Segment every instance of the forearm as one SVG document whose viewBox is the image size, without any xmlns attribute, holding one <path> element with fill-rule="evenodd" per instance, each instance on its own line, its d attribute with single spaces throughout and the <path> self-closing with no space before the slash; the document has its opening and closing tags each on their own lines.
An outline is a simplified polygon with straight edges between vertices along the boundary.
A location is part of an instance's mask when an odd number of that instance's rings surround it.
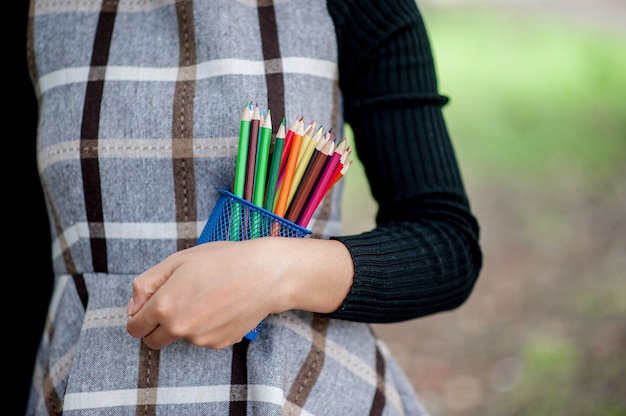
<svg viewBox="0 0 626 416">
<path fill-rule="evenodd" d="M 351 251 L 355 264 L 354 282 L 340 309 L 328 316 L 333 318 L 372 323 L 387 323 L 398 322 L 453 309 L 462 304 L 471 293 L 481 267 L 482 258 L 476 228 L 469 223 L 465 226 L 425 218 L 415 222 L 399 222 L 382 225 L 367 233 L 356 236 L 338 237 Z"/>
</svg>

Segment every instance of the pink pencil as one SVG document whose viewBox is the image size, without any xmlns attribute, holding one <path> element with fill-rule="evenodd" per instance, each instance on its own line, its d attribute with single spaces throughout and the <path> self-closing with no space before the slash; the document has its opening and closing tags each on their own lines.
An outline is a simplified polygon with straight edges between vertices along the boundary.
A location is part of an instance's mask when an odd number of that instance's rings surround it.
<svg viewBox="0 0 626 416">
<path fill-rule="evenodd" d="M 327 187 L 334 175 L 335 170 L 339 163 L 345 148 L 346 142 L 344 138 L 334 151 L 324 170 L 320 179 L 308 203 L 301 214 L 298 219 L 297 224 L 306 228 L 317 207 L 321 202 L 327 191 Z"/>
</svg>

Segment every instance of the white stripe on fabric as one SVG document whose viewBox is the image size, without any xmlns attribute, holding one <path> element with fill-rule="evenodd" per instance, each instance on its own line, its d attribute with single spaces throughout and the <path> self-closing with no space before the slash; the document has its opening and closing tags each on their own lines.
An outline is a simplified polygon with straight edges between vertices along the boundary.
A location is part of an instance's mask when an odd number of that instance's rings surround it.
<svg viewBox="0 0 626 416">
<path fill-rule="evenodd" d="M 327 356 L 335 360 L 348 370 L 372 386 L 377 386 L 377 374 L 374 368 L 339 344 L 325 337 L 325 345 L 319 345 L 320 349 L 324 350 Z M 83 328 L 97 328 L 102 327 L 125 326 L 127 322 L 124 306 L 119 308 L 107 308 L 90 310 L 86 313 Z M 278 325 L 288 328 L 308 341 L 313 342 L 310 327 L 292 312 L 286 312 L 276 315 L 269 315 L 267 322 L 273 325 Z M 177 391 L 176 395 L 187 394 L 191 397 L 181 398 L 179 402 L 167 395 L 180 388 L 159 389 L 159 395 L 165 395 L 157 399 L 158 404 L 192 402 L 197 403 L 195 397 L 199 395 L 204 398 L 201 402 L 214 401 L 218 400 L 205 400 L 208 396 L 215 393 L 215 391 L 200 392 L 191 387 L 182 389 L 181 393 Z M 256 385 L 257 390 L 248 392 L 248 400 L 270 402 L 283 405 L 284 399 L 281 391 L 279 396 L 273 397 L 264 385 Z M 385 381 L 385 393 L 391 404 L 401 413 L 403 412 L 399 392 L 390 384 Z M 388 359 L 388 351 L 383 349 L 384 354 Z M 280 402 L 276 401 L 276 397 L 280 397 Z M 107 394 L 103 392 L 97 394 Z"/>
<path fill-rule="evenodd" d="M 68 283 L 72 277 L 68 274 L 58 275 L 50 300 L 48 313 L 48 317 L 52 317 L 56 316 L 61 300 L 66 289 Z M 47 334 L 47 331 L 44 331 L 44 334 Z"/>
<path fill-rule="evenodd" d="M 137 406 L 138 393 L 136 389 L 126 389 L 124 390 L 119 390 L 79 393 L 67 393 L 64 397 L 63 407 L 64 411 L 93 408 L 103 408 L 119 406 Z"/>
<path fill-rule="evenodd" d="M 128 318 L 124 307 L 120 307 L 116 308 L 106 308 L 86 311 L 82 328 L 83 330 L 95 328 L 112 327 L 126 326 Z"/>
<path fill-rule="evenodd" d="M 389 360 L 394 360 L 392 352 L 389 349 L 386 343 L 381 339 L 377 339 L 376 343 L 384 359 Z M 385 383 L 385 395 L 388 397 L 393 397 L 399 396 L 397 392 L 389 383 Z M 402 408 L 401 412 L 404 410 Z M 399 397 L 398 398 L 400 401 Z"/>
<path fill-rule="evenodd" d="M 199 236 L 206 223 L 206 219 L 188 223 L 165 222 L 153 223 L 114 223 L 108 222 L 104 224 L 104 233 L 108 239 L 112 239 L 129 240 L 133 239 L 152 240 L 168 240 L 177 238 L 176 230 L 178 226 L 195 227 L 197 236 Z M 88 226 L 86 222 L 81 222 L 67 228 L 63 232 L 63 237 L 68 248 L 70 248 L 80 240 L 95 237 L 99 237 L 90 234 Z M 59 237 L 54 239 L 52 246 L 52 256 L 55 260 L 62 255 L 62 248 Z"/>
<path fill-rule="evenodd" d="M 131 66 L 108 66 L 104 75 L 105 81 L 147 81 L 152 82 L 156 81 L 175 82 L 181 80 L 180 75 L 189 74 L 186 78 L 199 80 L 214 77 L 233 75 L 253 75 L 264 76 L 267 72 L 267 67 L 282 68 L 282 73 L 303 74 L 333 80 L 338 80 L 338 70 L 335 62 L 311 58 L 295 57 L 287 57 L 280 60 L 280 65 L 265 65 L 271 62 L 236 59 L 219 59 L 200 63 L 195 67 L 187 67 L 182 73 L 178 67 L 164 68 L 135 67 Z M 90 71 L 90 67 L 77 67 L 61 69 L 41 76 L 38 82 L 39 90 L 42 94 L 56 87 L 76 83 L 83 83 L 88 81 Z"/>
<path fill-rule="evenodd" d="M 99 159 L 113 158 L 122 159 L 172 159 L 173 143 L 171 139 L 102 139 L 95 142 L 97 146 L 91 150 L 97 154 Z M 197 138 L 193 140 L 192 148 L 195 158 L 224 157 L 237 157 L 238 137 L 207 138 Z M 39 169 L 42 171 L 52 164 L 68 160 L 75 161 L 79 159 L 82 143 L 78 140 L 67 140 L 48 147 L 38 153 L 38 159 Z"/>
<path fill-rule="evenodd" d="M 99 12 L 102 7 L 101 2 L 90 0 L 75 0 L 71 1 L 61 0 L 57 1 L 52 0 L 41 3 L 39 1 L 34 11 L 36 17 L 47 14 L 69 12 Z M 176 0 L 150 0 L 148 1 L 121 1 L 117 9 L 118 12 L 144 12 L 175 4 Z"/>
<path fill-rule="evenodd" d="M 156 389 L 131 389 L 82 393 L 69 393 L 65 395 L 63 407 L 65 411 L 84 409 L 107 408 L 121 406 L 185 404 L 194 403 L 204 403 L 229 402 L 231 385 L 214 386 L 170 387 L 160 387 Z M 247 401 L 252 402 L 259 402 L 272 403 L 282 407 L 285 401 L 283 390 L 276 387 L 263 385 L 247 385 L 248 392 Z M 138 397 L 156 397 L 156 403 L 144 402 L 138 402 Z M 300 415 L 311 416 L 309 412 L 301 411 Z"/>
<path fill-rule="evenodd" d="M 329 79 L 334 81 L 338 80 L 338 71 L 337 64 L 334 62 L 323 60 L 299 57 L 293 57 L 291 58 L 282 58 L 283 73 L 287 73 L 304 74 Z"/>
<path fill-rule="evenodd" d="M 73 364 L 75 355 L 76 355 L 77 345 L 75 344 L 65 352 L 54 364 L 49 370 L 49 376 L 51 379 L 53 384 L 56 386 L 61 382 L 67 379 Z"/>
<path fill-rule="evenodd" d="M 72 367 L 72 365 L 76 350 L 76 346 L 74 345 L 65 352 L 54 364 L 49 370 L 49 376 L 53 385 L 57 387 L 59 382 L 66 380 Z M 39 398 L 37 408 L 43 406 L 46 395 L 43 393 L 42 388 L 46 383 L 43 382 L 45 372 L 40 361 L 37 360 L 34 368 L 32 388 L 37 390 Z"/>
</svg>

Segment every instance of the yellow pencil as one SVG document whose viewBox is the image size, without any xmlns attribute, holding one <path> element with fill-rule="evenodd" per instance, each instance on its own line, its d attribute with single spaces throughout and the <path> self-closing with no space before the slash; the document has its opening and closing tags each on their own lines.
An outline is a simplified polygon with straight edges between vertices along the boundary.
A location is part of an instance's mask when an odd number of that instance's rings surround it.
<svg viewBox="0 0 626 416">
<path fill-rule="evenodd" d="M 287 205 L 291 204 L 296 191 L 300 184 L 305 171 L 313 154 L 314 151 L 322 136 L 323 129 L 321 126 L 316 133 L 312 137 L 305 132 L 298 160 L 296 165 L 296 169 L 288 198 Z"/>
</svg>

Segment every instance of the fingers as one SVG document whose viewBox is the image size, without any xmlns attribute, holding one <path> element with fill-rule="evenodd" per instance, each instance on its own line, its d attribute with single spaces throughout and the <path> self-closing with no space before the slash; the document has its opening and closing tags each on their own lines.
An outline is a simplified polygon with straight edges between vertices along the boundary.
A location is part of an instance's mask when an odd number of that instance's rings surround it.
<svg viewBox="0 0 626 416">
<path fill-rule="evenodd" d="M 176 338 L 169 335 L 167 333 L 161 326 L 157 326 L 152 332 L 142 338 L 145 345 L 152 349 L 160 349 L 165 347 L 170 344 L 176 340 Z"/>
<path fill-rule="evenodd" d="M 133 337 L 142 338 L 147 346 L 159 350 L 180 338 L 194 345 L 218 349 L 234 344 L 263 318 L 273 311 L 270 300 L 277 271 L 265 266 L 267 256 L 259 254 L 254 249 L 243 243 L 215 242 L 179 251 L 135 278 L 132 285 L 132 295 L 127 307 L 127 331 Z M 255 253 L 240 268 L 231 266 L 240 263 L 243 251 Z M 257 276 L 269 277 L 263 280 Z"/>
<path fill-rule="evenodd" d="M 179 339 L 183 339 L 195 346 L 216 349 L 222 349 L 244 340 L 241 334 L 225 327 L 217 328 L 212 331 L 198 335 L 191 334 L 185 337 L 174 336 L 165 326 L 157 325 L 153 331 L 142 337 L 144 343 L 151 349 L 160 349 L 169 345 Z"/>
<path fill-rule="evenodd" d="M 127 324 L 127 332 L 132 336 L 136 338 L 145 338 L 155 331 L 159 326 L 155 313 L 146 312 L 145 310 L 140 310 L 134 315 L 129 317 Z M 165 340 L 161 340 L 154 344 L 157 345 L 166 342 Z"/>
<path fill-rule="evenodd" d="M 132 336 L 138 338 L 144 338 L 156 330 L 159 326 L 158 320 L 158 315 L 153 312 L 140 313 L 144 306 L 152 297 L 162 285 L 166 283 L 176 268 L 176 257 L 173 255 L 149 269 L 135 278 L 132 285 L 132 295 L 126 309 L 126 313 L 129 317 L 127 324 L 127 332 Z M 174 337 L 164 337 L 161 330 L 153 344 L 155 347 L 167 345 L 173 341 Z"/>
<path fill-rule="evenodd" d="M 132 285 L 133 290 L 131 298 L 127 306 L 126 311 L 127 315 L 131 316 L 135 315 L 152 296 L 169 278 L 175 269 L 176 265 L 174 256 L 171 257 L 147 270 L 135 278 Z"/>
</svg>

